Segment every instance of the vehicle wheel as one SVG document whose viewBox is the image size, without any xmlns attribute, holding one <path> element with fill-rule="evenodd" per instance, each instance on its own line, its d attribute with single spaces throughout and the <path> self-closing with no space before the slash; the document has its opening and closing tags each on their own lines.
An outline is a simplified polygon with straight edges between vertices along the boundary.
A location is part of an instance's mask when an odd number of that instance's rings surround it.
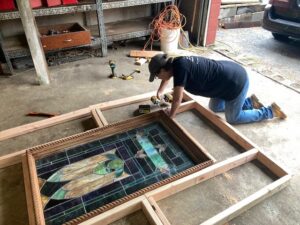
<svg viewBox="0 0 300 225">
<path fill-rule="evenodd" d="M 272 33 L 272 34 L 274 38 L 275 39 L 281 41 L 288 41 L 289 40 L 288 36 L 276 33 Z"/>
</svg>

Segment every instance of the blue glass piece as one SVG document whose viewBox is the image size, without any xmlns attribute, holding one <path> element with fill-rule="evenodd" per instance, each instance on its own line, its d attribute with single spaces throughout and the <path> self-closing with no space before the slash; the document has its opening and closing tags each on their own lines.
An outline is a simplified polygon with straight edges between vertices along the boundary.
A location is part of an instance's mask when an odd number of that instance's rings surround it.
<svg viewBox="0 0 300 225">
<path fill-rule="evenodd" d="M 55 172 L 59 169 L 69 164 L 69 162 L 66 158 L 65 160 L 58 162 L 52 164 L 48 166 L 44 166 L 37 169 L 38 176 L 42 175 L 44 173 L 50 172 L 50 171 L 54 173 Z"/>
<path fill-rule="evenodd" d="M 179 166 L 183 164 L 185 162 L 179 157 L 173 159 L 172 160 L 175 165 L 175 166 Z"/>
<path fill-rule="evenodd" d="M 86 149 L 89 149 L 101 146 L 100 142 L 98 140 L 96 141 L 90 142 L 84 145 L 85 150 Z"/>
<path fill-rule="evenodd" d="M 149 133 L 151 136 L 155 136 L 155 135 L 159 134 L 159 130 L 155 129 L 153 129 L 149 131 Z"/>
<path fill-rule="evenodd" d="M 125 161 L 131 157 L 130 154 L 124 146 L 123 147 L 119 147 L 117 150 L 118 154 L 122 160 L 123 159 Z"/>
<path fill-rule="evenodd" d="M 137 167 L 136 160 L 132 159 L 129 159 L 125 161 L 125 164 L 128 168 L 131 174 L 133 174 L 139 172 L 139 168 Z"/>
<path fill-rule="evenodd" d="M 85 150 L 84 146 L 77 146 L 77 147 L 69 149 L 70 150 L 66 150 L 67 155 L 70 157 L 72 157 L 72 156 L 80 154 L 85 151 Z"/>
<path fill-rule="evenodd" d="M 58 203 L 54 206 L 56 207 L 50 207 L 44 210 L 45 217 L 51 217 L 57 215 L 57 214 L 62 212 L 69 208 L 69 209 L 75 206 L 81 205 L 82 203 L 81 199 L 80 198 L 74 199 L 73 199 L 65 201 L 60 201 L 50 200 Z"/>
<path fill-rule="evenodd" d="M 37 167 L 39 167 L 45 164 L 54 163 L 52 162 L 62 161 L 66 159 L 67 157 L 66 153 L 64 150 L 63 152 L 57 153 L 53 155 L 45 157 L 36 161 Z"/>
</svg>

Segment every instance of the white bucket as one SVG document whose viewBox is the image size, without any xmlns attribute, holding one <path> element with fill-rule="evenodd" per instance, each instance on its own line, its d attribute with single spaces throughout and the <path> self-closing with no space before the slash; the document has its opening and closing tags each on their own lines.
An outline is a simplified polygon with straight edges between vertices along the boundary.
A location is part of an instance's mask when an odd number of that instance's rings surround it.
<svg viewBox="0 0 300 225">
<path fill-rule="evenodd" d="M 160 38 L 161 50 L 166 53 L 175 52 L 176 52 L 178 48 L 178 44 L 180 35 L 180 29 L 166 29 L 162 28 L 161 31 Z"/>
</svg>

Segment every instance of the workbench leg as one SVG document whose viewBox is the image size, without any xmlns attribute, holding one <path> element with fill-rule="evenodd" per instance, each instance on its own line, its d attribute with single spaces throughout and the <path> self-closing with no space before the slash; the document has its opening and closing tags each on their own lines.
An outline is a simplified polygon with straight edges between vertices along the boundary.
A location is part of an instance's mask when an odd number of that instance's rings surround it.
<svg viewBox="0 0 300 225">
<path fill-rule="evenodd" d="M 9 70 L 12 75 L 14 74 L 14 71 L 10 58 L 7 53 L 3 47 L 2 42 L 3 42 L 3 38 L 1 34 L 1 31 L 0 34 L 0 47 L 4 55 L 6 63 L 9 69 Z M 1 69 L 2 71 L 2 68 Z M 2 72 L 3 74 L 3 71 Z"/>
<path fill-rule="evenodd" d="M 105 28 L 103 12 L 102 4 L 102 0 L 96 0 L 97 12 L 97 16 L 98 20 L 99 32 L 100 38 L 101 44 L 100 42 L 102 54 L 103 57 L 107 55 L 107 40 Z"/>
<path fill-rule="evenodd" d="M 14 73 L 14 69 L 13 66 L 11 62 L 11 60 L 7 54 L 8 53 L 4 52 L 4 50 L 3 50 L 6 62 L 7 65 L 9 69 L 11 75 L 15 74 Z"/>
</svg>

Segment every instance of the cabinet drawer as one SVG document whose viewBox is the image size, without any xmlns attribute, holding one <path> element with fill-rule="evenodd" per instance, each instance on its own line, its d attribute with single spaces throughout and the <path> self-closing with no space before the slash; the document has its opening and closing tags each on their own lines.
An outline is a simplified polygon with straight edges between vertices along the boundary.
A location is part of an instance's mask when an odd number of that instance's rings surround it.
<svg viewBox="0 0 300 225">
<path fill-rule="evenodd" d="M 43 47 L 45 51 L 55 50 L 60 49 L 73 47 L 92 44 L 91 43 L 91 36 L 90 31 L 89 31 L 77 23 L 73 24 L 62 24 L 51 26 L 43 27 L 39 27 L 41 42 Z"/>
</svg>

